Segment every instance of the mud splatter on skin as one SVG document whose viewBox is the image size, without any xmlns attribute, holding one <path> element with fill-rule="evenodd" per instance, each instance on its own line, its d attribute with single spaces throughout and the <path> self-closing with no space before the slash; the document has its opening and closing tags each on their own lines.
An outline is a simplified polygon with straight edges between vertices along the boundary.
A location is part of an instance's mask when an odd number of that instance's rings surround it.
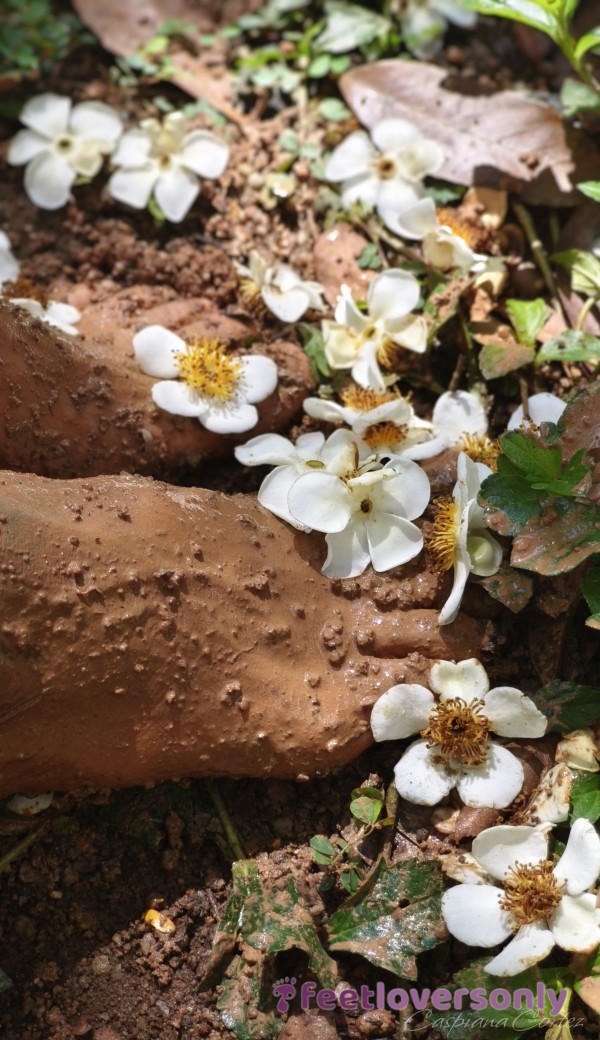
<svg viewBox="0 0 600 1040">
<path fill-rule="evenodd" d="M 471 657 L 480 647 L 484 626 L 464 616 L 459 625 L 439 630 L 436 609 L 423 607 L 381 610 L 373 601 L 371 579 L 352 583 L 351 597 L 320 574 L 325 547 L 320 536 L 300 535 L 263 510 L 254 499 L 200 490 L 182 490 L 140 477 L 122 476 L 64 482 L 4 472 L 0 479 L 1 548 L 0 591 L 7 619 L 0 631 L 0 791 L 127 785 L 185 775 L 279 776 L 318 775 L 352 759 L 371 742 L 368 720 L 371 703 L 396 681 L 426 681 L 432 657 Z M 14 747 L 24 747 L 27 730 L 27 757 L 14 758 Z"/>
</svg>

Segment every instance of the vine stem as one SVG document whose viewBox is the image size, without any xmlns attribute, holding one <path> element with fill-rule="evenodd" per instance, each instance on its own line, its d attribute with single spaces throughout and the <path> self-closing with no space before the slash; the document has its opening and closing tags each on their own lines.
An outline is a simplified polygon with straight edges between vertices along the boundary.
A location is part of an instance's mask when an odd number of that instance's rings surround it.
<svg viewBox="0 0 600 1040">
<path fill-rule="evenodd" d="M 25 852 L 38 838 L 47 828 L 46 823 L 29 834 L 21 841 L 16 845 L 7 853 L 0 858 L 0 871 L 6 867 Z"/>
<path fill-rule="evenodd" d="M 561 313 L 566 325 L 570 324 L 560 301 L 552 271 L 549 264 L 543 244 L 538 235 L 530 213 L 523 204 L 515 202 L 512 207 L 525 233 L 535 261 L 550 294 L 552 304 Z"/>
<path fill-rule="evenodd" d="M 247 858 L 224 801 L 218 788 L 214 781 L 208 779 L 204 781 L 207 789 L 216 811 L 230 848 L 236 860 L 243 860 Z"/>
</svg>

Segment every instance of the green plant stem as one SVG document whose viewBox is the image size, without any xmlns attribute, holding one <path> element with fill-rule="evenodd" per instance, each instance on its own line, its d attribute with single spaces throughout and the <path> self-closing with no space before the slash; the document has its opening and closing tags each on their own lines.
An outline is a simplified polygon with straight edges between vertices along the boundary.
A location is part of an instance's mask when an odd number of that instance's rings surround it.
<svg viewBox="0 0 600 1040">
<path fill-rule="evenodd" d="M 551 303 L 562 315 L 567 326 L 569 323 L 559 298 L 553 274 L 550 267 L 543 244 L 539 238 L 531 216 L 525 206 L 520 203 L 514 202 L 513 208 L 526 236 L 536 264 L 543 278 L 551 297 Z"/>
<path fill-rule="evenodd" d="M 241 860 L 246 859 L 246 855 L 219 790 L 215 782 L 209 779 L 204 782 L 205 784 L 218 816 L 228 843 L 236 860 Z"/>
<path fill-rule="evenodd" d="M 598 303 L 598 299 L 590 295 L 582 306 L 577 318 L 575 326 L 575 330 L 579 331 L 583 329 L 587 316 L 594 306 Z"/>
<path fill-rule="evenodd" d="M 38 838 L 47 828 L 46 823 L 36 830 L 30 833 L 7 853 L 0 858 L 0 871 L 11 863 L 22 855 Z"/>
</svg>

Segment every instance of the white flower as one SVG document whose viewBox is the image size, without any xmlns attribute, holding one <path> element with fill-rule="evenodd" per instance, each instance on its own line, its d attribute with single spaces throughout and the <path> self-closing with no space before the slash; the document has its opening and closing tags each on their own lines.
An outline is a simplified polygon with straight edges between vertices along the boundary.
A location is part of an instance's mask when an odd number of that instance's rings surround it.
<svg viewBox="0 0 600 1040">
<path fill-rule="evenodd" d="M 34 317 L 48 325 L 57 328 L 64 333 L 70 335 L 80 335 L 79 331 L 74 327 L 81 317 L 80 310 L 70 305 L 62 303 L 50 302 L 46 308 L 39 302 L 31 298 L 13 298 L 8 301 L 16 306 L 26 310 Z"/>
<path fill-rule="evenodd" d="M 186 131 L 187 119 L 180 113 L 169 113 L 162 122 L 156 119 L 145 119 L 139 127 L 124 134 L 112 158 L 112 163 L 120 168 L 110 177 L 107 190 L 114 198 L 135 208 L 144 209 L 152 193 L 168 221 L 178 223 L 185 217 L 199 194 L 200 188 L 199 177 L 206 179 L 217 179 L 226 167 L 229 157 L 229 147 L 214 134 L 205 130 Z"/>
<path fill-rule="evenodd" d="M 596 906 L 596 894 L 587 890 L 596 883 L 600 870 L 600 838 L 589 821 L 580 818 L 573 824 L 564 853 L 554 866 L 548 856 L 548 823 L 533 827 L 504 825 L 482 831 L 473 841 L 472 852 L 475 858 L 493 879 L 503 883 L 503 887 L 486 884 L 463 884 L 447 890 L 442 897 L 442 911 L 448 930 L 464 944 L 489 948 L 513 936 L 507 946 L 485 966 L 485 972 L 500 976 L 513 976 L 544 959 L 556 945 L 570 952 L 591 953 L 600 943 L 600 910 Z"/>
<path fill-rule="evenodd" d="M 20 270 L 20 264 L 12 254 L 10 241 L 7 235 L 2 231 L 0 231 L 0 289 L 5 282 L 10 282 L 17 278 Z"/>
<path fill-rule="evenodd" d="M 143 329 L 132 338 L 136 358 L 145 373 L 163 380 L 152 387 L 152 398 L 157 406 L 173 414 L 197 418 L 204 427 L 216 433 L 240 433 L 250 429 L 258 422 L 258 413 L 254 404 L 265 399 L 275 390 L 277 383 L 277 367 L 271 359 L 258 355 L 237 357 L 229 354 L 223 344 L 214 340 L 197 339 L 187 342 L 158 324 Z"/>
<path fill-rule="evenodd" d="M 111 153 L 123 129 L 122 121 L 114 110 L 101 102 L 89 101 L 72 106 L 72 100 L 49 92 L 33 98 L 25 104 L 20 116 L 27 129 L 19 131 L 9 144 L 8 162 L 13 165 L 27 164 L 23 183 L 28 196 L 40 208 L 55 210 L 65 205 L 70 197 L 70 190 L 77 176 L 94 177 L 101 168 L 104 156 Z"/>
<path fill-rule="evenodd" d="M 579 729 L 566 734 L 559 742 L 556 748 L 555 758 L 558 763 L 564 763 L 571 769 L 593 772 L 600 772 L 600 747 L 591 729 Z"/>
<path fill-rule="evenodd" d="M 375 571 L 382 572 L 405 563 L 422 551 L 422 537 L 418 528 L 410 521 L 423 514 L 429 500 L 430 490 L 428 478 L 418 465 L 410 461 L 398 460 L 392 465 L 381 467 L 373 460 L 358 466 L 358 453 L 349 431 L 339 430 L 337 435 L 347 434 L 349 448 L 336 459 L 337 474 L 333 473 L 331 462 L 327 470 L 315 470 L 296 478 L 288 493 L 289 511 L 299 522 L 312 529 L 325 532 L 329 552 L 321 572 L 327 576 L 347 578 L 359 576 L 371 562 Z"/>
<path fill-rule="evenodd" d="M 258 500 L 267 509 L 299 530 L 309 531 L 311 528 L 300 522 L 290 513 L 288 505 L 288 493 L 293 483 L 301 474 L 328 468 L 330 464 L 336 472 L 336 462 L 341 452 L 345 454 L 352 437 L 348 430 L 335 431 L 326 441 L 324 435 L 320 432 L 304 434 L 298 437 L 295 444 L 278 434 L 266 434 L 257 436 L 234 450 L 235 458 L 246 466 L 271 465 L 277 467 L 264 478 L 258 493 Z"/>
<path fill-rule="evenodd" d="M 452 498 L 438 499 L 432 534 L 428 539 L 427 547 L 434 558 L 436 569 L 441 572 L 454 568 L 454 578 L 452 590 L 440 613 L 439 624 L 446 625 L 454 621 L 458 613 L 468 578 L 471 573 L 477 576 L 488 576 L 497 572 L 502 560 L 502 548 L 486 529 L 483 511 L 476 501 L 483 479 L 491 474 L 489 467 L 473 461 L 462 451 L 457 459 L 457 481 L 453 489 Z"/>
<path fill-rule="evenodd" d="M 345 208 L 358 201 L 377 208 L 393 205 L 396 212 L 410 210 L 423 195 L 422 178 L 439 170 L 443 162 L 443 150 L 434 142 L 423 138 L 416 127 L 403 119 L 388 118 L 380 121 L 371 131 L 371 139 L 365 131 L 356 131 L 343 140 L 334 150 L 326 163 L 324 173 L 325 179 L 335 182 L 342 182 L 341 198 Z"/>
<path fill-rule="evenodd" d="M 325 309 L 321 285 L 314 281 L 304 281 L 287 263 L 269 267 L 263 257 L 256 251 L 251 251 L 248 266 L 238 263 L 234 264 L 238 273 L 244 280 L 241 286 L 242 296 L 247 303 L 252 304 L 254 300 L 260 297 L 268 309 L 280 320 L 287 323 L 298 321 L 309 308 L 321 311 Z"/>
<path fill-rule="evenodd" d="M 497 455 L 493 442 L 487 437 L 488 423 L 485 410 L 479 397 L 467 391 L 459 390 L 442 393 L 434 405 L 431 424 L 432 430 L 432 439 L 410 449 L 409 458 L 416 460 L 432 457 L 451 446 L 463 450 L 478 461 L 488 461 Z"/>
<path fill-rule="evenodd" d="M 423 316 L 414 316 L 411 312 L 418 302 L 420 294 L 419 284 L 413 275 L 400 269 L 390 269 L 375 277 L 370 283 L 367 298 L 368 313 L 362 313 L 355 304 L 348 286 L 342 285 L 335 312 L 335 322 L 323 321 L 322 326 L 325 355 L 330 366 L 335 369 L 351 369 L 352 378 L 362 387 L 384 392 L 386 383 L 379 364 L 392 365 L 397 346 L 423 354 L 427 344 L 427 326 Z"/>
<path fill-rule="evenodd" d="M 36 815 L 46 810 L 52 804 L 54 797 L 54 793 L 44 793 L 36 796 L 27 796 L 19 794 L 15 794 L 6 802 L 6 808 L 17 815 L 28 816 Z"/>
<path fill-rule="evenodd" d="M 431 198 L 423 198 L 411 210 L 400 211 L 394 206 L 392 198 L 381 210 L 380 214 L 386 226 L 402 237 L 422 240 L 422 250 L 425 263 L 429 266 L 444 271 L 455 269 L 480 273 L 493 269 L 503 269 L 504 265 L 500 258 L 491 257 L 474 252 L 466 239 L 459 233 L 462 229 L 466 235 L 468 231 L 458 226 L 458 231 L 453 229 L 450 225 L 439 222 L 434 202 Z"/>
<path fill-rule="evenodd" d="M 541 392 L 528 398 L 528 405 L 529 421 L 523 421 L 523 408 L 520 404 L 512 414 L 507 425 L 507 430 L 512 431 L 522 426 L 525 429 L 531 429 L 532 425 L 538 427 L 544 422 L 557 423 L 566 407 L 566 403 L 555 395 L 547 392 Z"/>
<path fill-rule="evenodd" d="M 497 687 L 490 691 L 487 674 L 478 659 L 469 659 L 456 664 L 448 661 L 437 661 L 431 668 L 430 687 L 440 697 L 437 702 L 430 690 L 418 684 L 400 684 L 393 687 L 377 700 L 372 711 L 371 725 L 375 741 L 405 739 L 419 732 L 421 738 L 410 745 L 395 767 L 395 785 L 402 798 L 418 804 L 435 805 L 455 787 L 466 806 L 504 808 L 512 802 L 522 788 L 524 773 L 522 763 L 507 749 L 489 740 L 490 730 L 503 737 L 541 737 L 546 730 L 547 720 L 530 699 L 514 687 Z"/>
<path fill-rule="evenodd" d="M 441 48 L 448 21 L 463 28 L 471 28 L 476 22 L 476 13 L 463 6 L 460 0 L 409 0 L 401 17 L 401 24 L 404 41 L 408 49 L 418 58 L 425 59 L 433 57 Z"/>
<path fill-rule="evenodd" d="M 341 404 L 321 398 L 307 398 L 303 404 L 304 409 L 311 417 L 330 422 L 344 422 L 350 425 L 357 440 L 361 460 L 374 453 L 377 457 L 404 456 L 411 459 L 414 445 L 418 445 L 421 451 L 420 458 L 426 458 L 437 453 L 437 449 L 431 452 L 427 452 L 427 443 L 432 426 L 430 422 L 420 419 L 415 413 L 410 402 L 398 394 L 389 391 L 381 394 L 353 385 L 341 391 L 340 395 L 345 403 Z"/>
</svg>

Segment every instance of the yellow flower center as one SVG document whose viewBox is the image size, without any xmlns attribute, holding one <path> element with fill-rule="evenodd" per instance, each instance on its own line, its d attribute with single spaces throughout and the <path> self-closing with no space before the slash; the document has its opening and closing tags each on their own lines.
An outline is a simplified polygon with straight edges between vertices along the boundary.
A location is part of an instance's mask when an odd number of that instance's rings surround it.
<svg viewBox="0 0 600 1040">
<path fill-rule="evenodd" d="M 500 446 L 498 440 L 493 440 L 486 435 L 464 434 L 456 444 L 457 451 L 464 451 L 473 461 L 483 463 L 495 472 L 497 467 L 497 459 L 500 453 Z"/>
<path fill-rule="evenodd" d="M 396 423 L 392 421 L 388 421 L 370 425 L 361 434 L 362 438 L 369 447 L 374 451 L 381 447 L 394 446 L 399 445 L 406 437 L 408 430 L 406 425 Z"/>
<path fill-rule="evenodd" d="M 524 925 L 548 920 L 561 902 L 562 894 L 553 871 L 552 861 L 546 860 L 540 863 L 529 865 L 515 864 L 504 881 L 505 893 L 500 903 L 501 907 L 511 916 L 515 931 Z"/>
<path fill-rule="evenodd" d="M 228 356 L 224 345 L 217 340 L 195 339 L 185 345 L 185 351 L 175 353 L 175 359 L 182 380 L 195 392 L 224 404 L 232 399 L 238 387 L 242 372 L 242 366 L 239 359 Z"/>
<path fill-rule="evenodd" d="M 432 531 L 425 541 L 425 546 L 432 557 L 434 569 L 441 574 L 453 566 L 460 525 L 460 512 L 457 504 L 451 496 L 441 496 L 434 504 L 434 518 Z"/>
<path fill-rule="evenodd" d="M 384 155 L 375 159 L 371 164 L 372 168 L 380 180 L 384 180 L 393 179 L 396 174 L 396 165 L 394 160 Z"/>
<path fill-rule="evenodd" d="M 400 395 L 397 392 L 389 391 L 381 393 L 355 385 L 351 385 L 343 389 L 339 392 L 339 396 L 344 406 L 355 410 L 362 413 L 370 411 L 383 404 L 399 399 Z"/>
<path fill-rule="evenodd" d="M 480 764 L 486 759 L 488 751 L 488 738 L 491 728 L 489 720 L 482 714 L 483 700 L 474 700 L 468 703 L 461 698 L 453 698 L 439 703 L 429 716 L 428 725 L 420 734 L 427 742 L 428 747 L 436 746 L 446 765 L 452 757 L 465 765 L 472 766 Z"/>
</svg>

